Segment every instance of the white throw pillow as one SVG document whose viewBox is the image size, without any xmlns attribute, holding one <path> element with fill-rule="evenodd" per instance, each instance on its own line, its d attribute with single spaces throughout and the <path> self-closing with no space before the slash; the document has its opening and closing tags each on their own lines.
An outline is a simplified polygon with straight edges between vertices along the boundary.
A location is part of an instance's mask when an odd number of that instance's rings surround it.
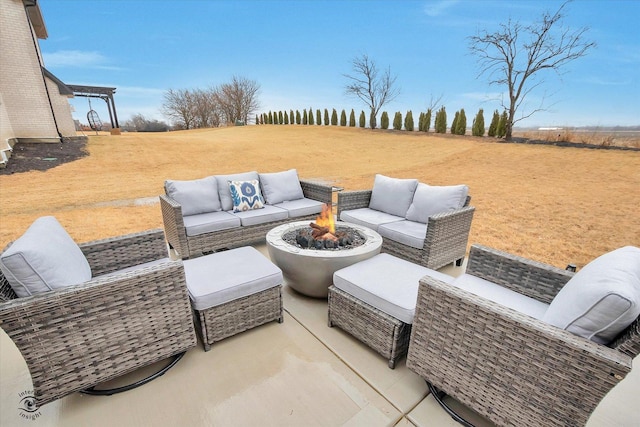
<svg viewBox="0 0 640 427">
<path fill-rule="evenodd" d="M 216 179 L 212 176 L 200 179 L 182 181 L 170 180 L 165 181 L 165 191 L 167 195 L 176 201 L 181 205 L 183 215 L 191 215 L 219 211 L 221 210 L 221 205 L 218 193 L 218 185 Z"/>
<path fill-rule="evenodd" d="M 428 223 L 429 217 L 439 213 L 459 209 L 464 206 L 468 193 L 468 188 L 466 185 L 444 186 L 431 186 L 423 183 L 419 183 L 416 189 L 411 205 L 406 214 L 406 219 L 417 222 Z"/>
<path fill-rule="evenodd" d="M 373 209 L 404 218 L 414 197 L 414 193 L 418 184 L 418 179 L 405 179 L 391 178 L 377 173 L 375 177 L 369 208 Z"/>
<path fill-rule="evenodd" d="M 87 260 L 79 247 L 55 218 L 51 216 L 38 218 L 0 257 L 0 268 L 9 283 L 18 297 L 23 297 L 82 283 L 90 280 L 92 276 L 90 266 Z"/>
<path fill-rule="evenodd" d="M 251 180 L 249 181 L 230 181 L 229 184 L 230 191 L 233 202 L 233 212 L 244 212 L 249 210 L 260 209 L 264 208 L 264 201 L 260 189 L 259 180 Z"/>
<path fill-rule="evenodd" d="M 302 199 L 304 196 L 303 192 L 296 169 L 291 169 L 287 171 L 274 173 L 263 173 L 259 174 L 263 192 L 266 203 L 273 205 L 281 202 Z"/>
<path fill-rule="evenodd" d="M 640 248 L 627 246 L 600 256 L 581 269 L 560 291 L 552 301 L 542 320 L 563 329 L 602 344 L 608 343 L 637 318 L 640 313 Z"/>
<path fill-rule="evenodd" d="M 222 210 L 229 211 L 233 209 L 233 203 L 230 192 L 228 182 L 233 181 L 240 181 L 259 180 L 259 176 L 257 171 L 250 171 L 252 172 L 247 172 L 229 175 L 216 175 L 215 177 L 217 181 L 219 198 Z"/>
</svg>

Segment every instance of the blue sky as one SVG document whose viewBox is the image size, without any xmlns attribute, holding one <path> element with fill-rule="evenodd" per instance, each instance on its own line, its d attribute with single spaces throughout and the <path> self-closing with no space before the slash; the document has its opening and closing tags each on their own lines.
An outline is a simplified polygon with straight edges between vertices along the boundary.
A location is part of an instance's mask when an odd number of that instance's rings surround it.
<svg viewBox="0 0 640 427">
<path fill-rule="evenodd" d="M 151 119 L 166 120 L 160 110 L 167 89 L 205 89 L 230 81 L 234 75 L 259 82 L 261 112 L 306 109 L 366 110 L 366 104 L 343 93 L 353 58 L 366 53 L 381 68 L 390 67 L 401 92 L 397 99 L 382 108 L 390 114 L 412 110 L 415 117 L 439 97 L 450 115 L 464 107 L 468 120 L 482 107 L 486 116 L 499 107 L 503 87 L 489 86 L 487 76 L 478 76 L 478 62 L 468 51 L 468 38 L 481 29 L 491 31 L 510 18 L 525 25 L 539 19 L 544 11 L 555 12 L 563 2 L 547 0 L 528 1 L 468 0 L 420 1 L 344 0 L 289 1 L 123 0 L 39 0 L 49 36 L 40 42 L 46 68 L 67 84 L 117 87 L 115 102 L 121 124 L 137 112 Z M 588 55 L 563 67 L 561 76 L 553 72 L 539 75 L 546 81 L 528 96 L 522 112 L 537 108 L 544 97 L 547 111 L 537 113 L 516 126 L 640 126 L 640 0 L 576 0 L 568 5 L 564 25 L 573 29 L 589 27 L 587 37 L 598 44 Z M 87 98 L 76 98 L 74 117 L 86 123 Z M 93 99 L 92 106 L 104 121 L 109 120 L 105 102 Z"/>
</svg>

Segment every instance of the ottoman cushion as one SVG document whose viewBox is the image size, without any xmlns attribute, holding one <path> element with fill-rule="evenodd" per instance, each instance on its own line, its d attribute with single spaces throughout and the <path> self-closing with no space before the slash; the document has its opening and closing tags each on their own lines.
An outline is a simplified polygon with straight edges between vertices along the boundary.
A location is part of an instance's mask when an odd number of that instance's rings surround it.
<svg viewBox="0 0 640 427">
<path fill-rule="evenodd" d="M 243 247 L 183 261 L 187 285 L 194 309 L 203 310 L 280 285 L 283 281 L 282 271 L 256 249 L 252 247 Z"/>
<path fill-rule="evenodd" d="M 454 278 L 431 269 L 417 265 L 385 253 L 381 253 L 369 259 L 335 271 L 333 280 L 336 287 L 407 324 L 412 324 L 417 299 L 419 280 L 424 276 L 428 275 L 447 283 L 452 283 Z"/>
</svg>

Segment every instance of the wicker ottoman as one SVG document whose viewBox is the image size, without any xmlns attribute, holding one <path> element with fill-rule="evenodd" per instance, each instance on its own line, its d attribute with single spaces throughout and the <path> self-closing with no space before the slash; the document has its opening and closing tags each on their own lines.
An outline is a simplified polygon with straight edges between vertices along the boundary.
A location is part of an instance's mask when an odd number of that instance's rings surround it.
<svg viewBox="0 0 640 427">
<path fill-rule="evenodd" d="M 197 327 L 200 331 L 205 351 L 208 351 L 213 343 L 236 334 L 275 320 L 281 323 L 283 319 L 282 292 L 283 275 L 280 269 L 253 247 L 243 247 L 183 261 L 187 285 L 194 313 Z"/>
<path fill-rule="evenodd" d="M 388 366 L 393 369 L 398 359 L 404 356 L 407 352 L 417 297 L 419 281 L 424 276 L 428 275 L 449 283 L 453 281 L 452 277 L 384 253 L 334 272 L 333 285 L 329 288 L 328 305 L 328 323 L 330 327 L 337 326 L 349 333 L 376 351 L 388 360 Z"/>
</svg>

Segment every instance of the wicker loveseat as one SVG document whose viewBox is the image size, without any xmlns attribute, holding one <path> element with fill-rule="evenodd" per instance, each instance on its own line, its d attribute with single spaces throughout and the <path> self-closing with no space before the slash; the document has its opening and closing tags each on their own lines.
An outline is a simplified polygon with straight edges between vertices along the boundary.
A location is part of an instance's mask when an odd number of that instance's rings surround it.
<svg viewBox="0 0 640 427">
<path fill-rule="evenodd" d="M 68 265 L 45 285 L 54 288 L 29 296 L 18 296 L 4 274 L 14 276 L 16 257 L 23 257 L 31 248 L 10 256 L 8 249 L 3 253 L 0 283 L 0 325 L 16 345 L 26 362 L 33 382 L 34 404 L 40 406 L 75 392 L 87 389 L 142 367 L 182 353 L 196 345 L 196 337 L 182 262 L 169 260 L 162 230 L 153 230 L 124 236 L 81 244 L 79 249 L 90 266 L 90 280 L 67 286 L 58 279 L 70 275 Z M 58 224 L 52 216 L 38 219 L 38 226 L 50 229 Z M 45 265 L 39 259 L 40 266 L 33 267 L 36 272 L 51 276 L 51 264 Z M 51 254 L 64 260 L 69 254 L 62 250 L 57 253 L 49 248 L 36 256 Z M 36 235 L 36 245 L 44 245 L 48 243 Z M 18 279 L 21 284 L 31 280 L 27 278 Z M 59 235 L 49 242 L 59 243 Z M 20 245 L 18 239 L 12 246 Z M 27 290 L 17 288 L 20 293 Z"/>
<path fill-rule="evenodd" d="M 399 179 L 386 177 L 378 174 L 375 178 L 373 190 L 345 191 L 338 194 L 338 217 L 341 221 L 356 223 L 376 230 L 384 239 L 381 251 L 431 269 L 437 269 L 455 261 L 460 266 L 466 254 L 468 238 L 475 209 L 469 205 L 471 198 L 465 185 L 440 187 L 427 185 L 411 179 Z"/>
<path fill-rule="evenodd" d="M 575 274 L 567 271 L 481 246 L 472 245 L 466 272 L 450 285 L 427 275 L 421 279 L 406 365 L 432 385 L 500 425 L 519 426 L 584 425 L 603 397 L 631 371 L 633 358 L 640 353 L 640 321 L 638 317 L 640 298 L 640 248 L 625 247 L 599 257 Z M 495 302 L 506 296 L 518 309 Z M 432 389 L 437 398 L 440 394 Z"/>
<path fill-rule="evenodd" d="M 330 186 L 299 179 L 295 168 L 284 172 L 268 173 L 249 172 L 230 175 L 216 175 L 199 180 L 185 181 L 165 181 L 165 195 L 159 196 L 166 238 L 169 244 L 184 260 L 227 248 L 234 248 L 264 240 L 267 232 L 276 226 L 290 221 L 314 220 L 322 210 L 323 205 L 332 203 L 332 187 Z M 254 197 L 258 204 L 240 208 L 234 205 L 234 200 L 246 199 L 244 195 L 236 193 L 239 197 L 235 199 L 230 190 L 231 183 L 238 184 L 258 193 L 259 197 Z"/>
</svg>

